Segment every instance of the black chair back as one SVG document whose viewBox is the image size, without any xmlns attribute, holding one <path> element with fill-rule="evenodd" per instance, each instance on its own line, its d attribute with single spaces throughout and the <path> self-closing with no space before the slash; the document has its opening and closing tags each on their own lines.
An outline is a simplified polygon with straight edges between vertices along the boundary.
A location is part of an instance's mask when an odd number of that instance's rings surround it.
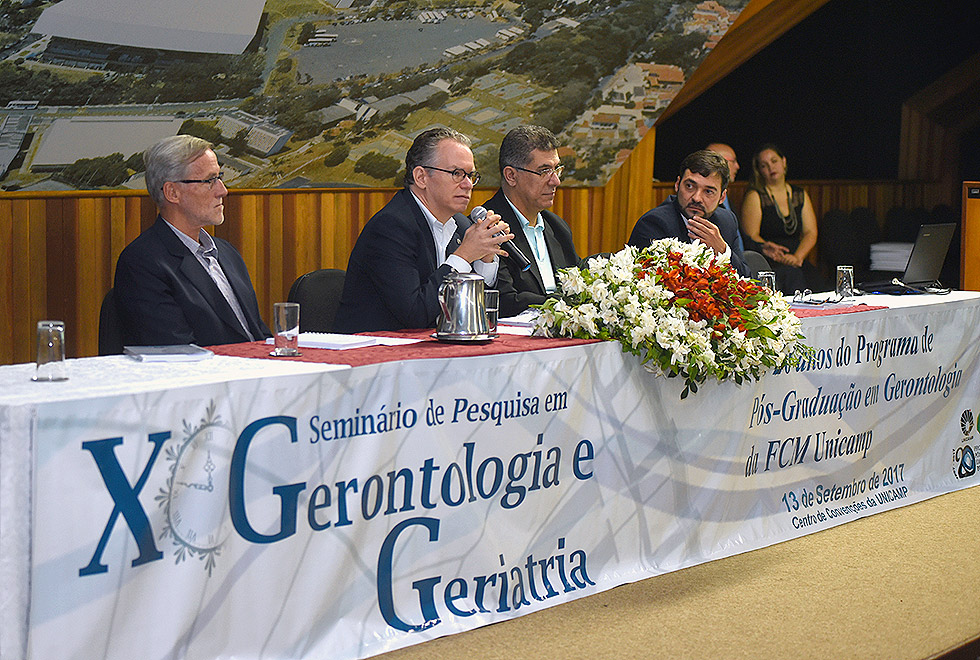
<svg viewBox="0 0 980 660">
<path fill-rule="evenodd" d="M 289 290 L 287 301 L 300 303 L 300 331 L 305 332 L 333 332 L 335 317 L 344 285 L 345 271 L 341 269 L 320 269 L 305 274 L 296 279 Z"/>
<path fill-rule="evenodd" d="M 743 260 L 750 270 L 750 277 L 753 279 L 758 279 L 758 273 L 762 271 L 771 271 L 772 269 L 766 258 L 759 252 L 752 250 L 745 250 L 743 253 Z"/>
<path fill-rule="evenodd" d="M 110 288 L 104 297 L 100 308 L 98 342 L 99 355 L 118 355 L 123 353 L 123 345 L 122 332 L 117 305 L 113 288 Z"/>
</svg>

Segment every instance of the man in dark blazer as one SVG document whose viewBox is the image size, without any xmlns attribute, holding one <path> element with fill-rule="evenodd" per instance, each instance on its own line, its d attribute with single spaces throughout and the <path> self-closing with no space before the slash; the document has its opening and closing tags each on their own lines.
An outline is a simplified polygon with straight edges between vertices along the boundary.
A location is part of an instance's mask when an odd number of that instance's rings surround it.
<svg viewBox="0 0 980 660">
<path fill-rule="evenodd" d="M 445 276 L 452 272 L 477 272 L 490 287 L 496 282 L 500 256 L 507 255 L 499 243 L 514 238 L 497 214 L 492 213 L 463 232 L 453 216 L 467 209 L 473 187 L 478 181 L 469 139 L 450 128 L 435 128 L 424 131 L 416 138 L 406 156 L 405 188 L 397 193 L 388 204 L 370 219 L 358 237 L 348 262 L 343 290 L 335 323 L 337 330 L 344 333 L 434 327 L 439 313 L 438 289 Z"/>
<path fill-rule="evenodd" d="M 729 170 L 729 187 L 735 180 L 740 167 L 735 153 L 732 147 L 727 144 L 714 142 L 707 145 L 704 149 L 715 152 L 724 158 L 728 164 Z M 733 207 L 730 196 L 726 195 L 721 203 L 720 207 L 733 213 L 736 219 L 736 226 L 738 226 L 738 210 Z M 739 230 L 736 243 L 738 250 L 744 252 L 744 243 Z"/>
<path fill-rule="evenodd" d="M 731 212 L 718 207 L 726 195 L 729 176 L 728 164 L 722 156 L 712 151 L 701 150 L 687 156 L 681 164 L 679 176 L 675 182 L 675 195 L 670 196 L 660 205 L 644 214 L 636 223 L 629 239 L 628 243 L 639 248 L 648 247 L 652 241 L 672 237 L 688 243 L 698 240 L 710 247 L 718 257 L 729 256 L 731 264 L 739 274 L 748 277 L 751 271 L 745 262 L 737 243 L 738 229 L 736 219 Z"/>
<path fill-rule="evenodd" d="M 502 141 L 499 154 L 501 187 L 484 206 L 500 215 L 515 235 L 513 242 L 531 263 L 528 269 L 513 253 L 502 259 L 498 274 L 499 312 L 501 317 L 515 316 L 534 304 L 542 304 L 556 288 L 556 270 L 578 265 L 580 261 L 573 242 L 571 229 L 563 219 L 548 209 L 552 206 L 563 169 L 557 152 L 558 140 L 546 127 L 525 125 L 511 130 Z"/>
<path fill-rule="evenodd" d="M 122 329 L 123 342 L 128 345 L 167 345 L 193 343 L 204 346 L 261 340 L 271 335 L 259 312 L 256 297 L 243 259 L 231 244 L 204 231 L 204 227 L 220 225 L 224 220 L 223 201 L 229 192 L 222 182 L 216 155 L 207 141 L 186 134 L 163 139 L 144 153 L 147 190 L 158 206 L 159 215 L 155 223 L 144 231 L 122 251 L 116 265 L 114 287 Z"/>
</svg>

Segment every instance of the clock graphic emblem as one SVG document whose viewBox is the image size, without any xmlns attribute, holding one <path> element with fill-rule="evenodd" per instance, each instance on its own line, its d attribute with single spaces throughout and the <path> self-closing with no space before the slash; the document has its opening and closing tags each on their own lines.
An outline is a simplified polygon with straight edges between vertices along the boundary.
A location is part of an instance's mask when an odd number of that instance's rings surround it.
<svg viewBox="0 0 980 660">
<path fill-rule="evenodd" d="M 204 562 L 205 568 L 210 575 L 230 530 L 227 501 L 228 483 L 228 458 L 235 443 L 235 435 L 215 412 L 215 405 L 212 400 L 197 427 L 184 421 L 183 436 L 167 448 L 165 455 L 170 464 L 170 473 L 165 486 L 155 498 L 163 509 L 165 522 L 160 538 L 170 538 L 176 547 L 175 564 L 194 556 Z"/>
</svg>

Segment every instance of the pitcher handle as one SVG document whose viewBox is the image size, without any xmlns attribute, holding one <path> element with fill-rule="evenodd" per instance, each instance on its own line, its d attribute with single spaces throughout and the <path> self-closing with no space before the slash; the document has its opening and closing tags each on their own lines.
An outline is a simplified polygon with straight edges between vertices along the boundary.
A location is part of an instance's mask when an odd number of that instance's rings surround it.
<svg viewBox="0 0 980 660">
<path fill-rule="evenodd" d="M 452 319 L 449 307 L 446 302 L 445 293 L 446 289 L 449 288 L 455 289 L 455 282 L 448 280 L 443 280 L 438 289 L 438 299 L 442 311 L 442 315 L 448 325 L 454 324 L 454 319 Z"/>
</svg>

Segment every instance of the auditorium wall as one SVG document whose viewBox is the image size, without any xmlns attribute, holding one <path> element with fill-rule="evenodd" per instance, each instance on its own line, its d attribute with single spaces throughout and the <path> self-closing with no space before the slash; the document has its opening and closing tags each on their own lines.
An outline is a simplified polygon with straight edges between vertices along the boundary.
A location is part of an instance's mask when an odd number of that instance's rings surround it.
<svg viewBox="0 0 980 660">
<path fill-rule="evenodd" d="M 97 354 L 99 309 L 103 297 L 111 286 L 115 262 L 122 248 L 155 220 L 155 208 L 145 192 L 125 191 L 57 193 L 6 193 L 0 200 L 0 365 L 34 360 L 36 321 L 55 318 L 66 322 L 67 351 L 70 358 Z M 214 232 L 232 242 L 241 252 L 249 269 L 263 314 L 268 322 L 273 301 L 283 301 L 293 280 L 305 272 L 324 267 L 345 268 L 350 249 L 368 218 L 385 204 L 396 189 L 262 190 L 232 190 L 226 205 L 226 221 Z M 581 255 L 621 249 L 637 217 L 673 193 L 672 183 L 649 183 L 652 159 L 641 158 L 635 164 L 627 163 L 605 187 L 560 188 L 554 210 L 569 221 Z M 862 181 L 805 181 L 819 219 L 830 208 L 849 210 L 863 205 L 872 208 L 880 220 L 891 206 L 926 206 L 935 184 L 916 182 Z M 474 192 L 474 204 L 488 199 L 494 189 L 482 188 Z M 745 187 L 737 183 L 731 195 L 738 203 Z"/>
</svg>

